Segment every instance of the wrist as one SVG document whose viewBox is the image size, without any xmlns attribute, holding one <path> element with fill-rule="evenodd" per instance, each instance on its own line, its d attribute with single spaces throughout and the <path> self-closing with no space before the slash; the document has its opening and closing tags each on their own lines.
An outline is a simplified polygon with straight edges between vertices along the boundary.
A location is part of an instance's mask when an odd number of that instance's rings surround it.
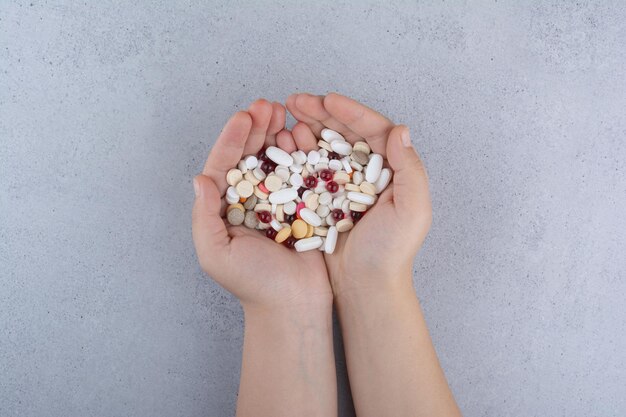
<svg viewBox="0 0 626 417">
<path fill-rule="evenodd" d="M 332 317 L 332 310 L 333 300 L 330 294 L 328 296 L 318 297 L 312 297 L 308 300 L 296 303 L 287 303 L 269 306 L 250 303 L 242 302 L 242 306 L 244 313 L 245 322 L 269 322 L 298 324 L 299 322 L 304 323 L 323 322 Z"/>
<path fill-rule="evenodd" d="M 412 264 L 408 264 L 377 270 L 360 270 L 353 268 L 346 270 L 338 270 L 330 274 L 330 280 L 333 293 L 334 302 L 340 301 L 345 298 L 369 298 L 382 294 L 386 294 L 395 296 L 405 293 L 415 294 L 412 278 Z"/>
</svg>

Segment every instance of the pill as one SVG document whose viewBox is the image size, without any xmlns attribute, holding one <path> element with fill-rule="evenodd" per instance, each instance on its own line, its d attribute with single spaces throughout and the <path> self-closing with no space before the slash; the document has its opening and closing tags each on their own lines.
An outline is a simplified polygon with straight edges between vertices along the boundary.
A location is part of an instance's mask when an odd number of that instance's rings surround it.
<svg viewBox="0 0 626 417">
<path fill-rule="evenodd" d="M 345 195 L 340 195 L 342 196 L 335 197 L 333 200 L 333 208 L 336 209 L 340 209 L 342 206 L 343 201 L 346 199 Z"/>
<path fill-rule="evenodd" d="M 271 205 L 266 203 L 258 203 L 260 204 L 256 204 L 253 210 L 258 213 L 258 212 L 265 211 L 271 211 Z"/>
<path fill-rule="evenodd" d="M 261 183 L 258 184 L 260 185 L 255 186 L 253 195 L 262 200 L 267 200 L 269 195 L 269 193 L 263 191 L 259 186 L 263 184 Z"/>
<path fill-rule="evenodd" d="M 307 163 L 311 165 L 315 165 L 319 162 L 320 154 L 315 150 L 311 150 L 308 154 L 307 159 Z M 313 171 L 312 167 L 306 167 L 309 172 Z"/>
<path fill-rule="evenodd" d="M 321 157 L 320 160 L 322 160 L 322 158 L 326 158 L 327 162 L 328 160 L 329 150 L 322 148 L 317 151 L 319 152 Z"/>
<path fill-rule="evenodd" d="M 243 179 L 243 175 L 241 171 L 238 169 L 230 169 L 227 173 L 226 179 L 228 184 L 232 186 L 234 186 L 240 181 Z"/>
<path fill-rule="evenodd" d="M 243 205 L 246 210 L 252 210 L 255 206 L 257 204 L 258 198 L 253 194 L 252 196 L 248 197 Z"/>
<path fill-rule="evenodd" d="M 334 252 L 336 245 L 338 235 L 338 231 L 336 227 L 334 226 L 330 226 L 332 227 L 329 227 L 327 232 L 325 241 L 324 252 L 328 254 L 332 254 Z"/>
<path fill-rule="evenodd" d="M 346 157 L 347 158 L 342 158 L 341 160 L 343 167 L 344 170 L 349 174 L 353 172 L 353 169 L 351 165 L 350 164 L 350 160 Z"/>
<path fill-rule="evenodd" d="M 328 191 L 323 191 L 319 196 L 319 203 L 322 205 L 327 205 L 331 204 L 332 200 L 332 196 L 331 195 Z"/>
<path fill-rule="evenodd" d="M 246 198 L 252 195 L 254 191 L 254 187 L 253 184 L 246 180 L 242 180 L 235 186 L 236 190 L 240 197 L 242 197 Z"/>
<path fill-rule="evenodd" d="M 305 209 L 305 204 L 304 202 L 300 202 L 296 204 L 296 213 L 298 217 L 300 216 L 300 212 L 304 207 Z"/>
<path fill-rule="evenodd" d="M 338 232 L 345 232 L 351 230 L 354 225 L 352 221 L 349 219 L 345 218 L 336 223 L 336 228 Z M 328 235 L 327 238 L 328 240 Z"/>
<path fill-rule="evenodd" d="M 362 172 L 357 171 L 353 174 L 352 178 L 352 182 L 356 185 L 360 185 L 364 180 L 364 176 Z"/>
<path fill-rule="evenodd" d="M 304 167 L 304 170 L 306 170 L 306 172 L 311 173 L 315 172 L 314 164 L 307 162 Z M 305 177 L 309 175 L 307 175 L 301 174 Z"/>
<path fill-rule="evenodd" d="M 322 154 L 322 150 L 321 150 L 317 152 L 321 153 L 320 154 L 320 158 L 316 166 L 320 164 L 327 164 L 329 163 L 329 159 L 327 156 L 323 156 Z"/>
<path fill-rule="evenodd" d="M 291 237 L 291 229 L 289 226 L 285 226 L 279 231 L 278 232 L 275 238 L 275 242 L 281 243 L 285 241 L 290 235 Z"/>
<path fill-rule="evenodd" d="M 319 194 L 311 193 L 313 194 L 309 195 L 305 200 L 304 199 L 306 207 L 312 210 L 316 210 L 319 205 Z"/>
<path fill-rule="evenodd" d="M 370 205 L 374 204 L 374 203 L 376 199 L 373 195 L 366 194 L 361 192 L 348 192 L 347 197 L 349 200 L 355 202 L 363 204 Z"/>
<path fill-rule="evenodd" d="M 312 210 L 308 208 L 304 207 L 299 211 L 299 215 L 301 219 L 305 221 L 307 223 L 315 227 L 321 225 L 321 218 Z"/>
<path fill-rule="evenodd" d="M 333 226 L 336 224 L 336 220 L 331 213 L 330 215 L 326 216 L 325 221 L 326 219 L 326 224 L 329 226 Z"/>
<path fill-rule="evenodd" d="M 244 175 L 248 170 L 248 168 L 245 161 L 244 160 L 240 160 L 237 166 L 237 167 Z"/>
<path fill-rule="evenodd" d="M 357 162 L 353 160 L 350 161 L 350 166 L 356 171 L 363 171 L 363 165 L 362 165 Z"/>
<path fill-rule="evenodd" d="M 293 157 L 283 150 L 275 146 L 269 146 L 265 151 L 266 156 L 271 160 L 278 165 L 282 165 L 288 167 L 294 163 Z"/>
<path fill-rule="evenodd" d="M 301 150 L 297 150 L 299 151 L 292 152 L 291 155 L 293 159 L 295 164 L 303 165 L 307 160 L 307 155 Z"/>
<path fill-rule="evenodd" d="M 391 170 L 387 168 L 383 168 L 380 175 L 378 179 L 375 183 L 374 185 L 376 194 L 378 194 L 385 190 L 389 183 L 391 179 L 392 175 Z"/>
<path fill-rule="evenodd" d="M 284 206 L 282 205 L 278 205 L 276 210 L 275 215 L 276 219 L 280 222 L 283 222 L 284 220 Z"/>
<path fill-rule="evenodd" d="M 350 202 L 349 207 L 350 210 L 353 211 L 359 212 L 363 212 L 367 211 L 368 206 L 362 203 Z"/>
<path fill-rule="evenodd" d="M 349 206 L 350 200 L 346 199 L 342 202 L 341 209 L 344 213 L 349 213 Z"/>
<path fill-rule="evenodd" d="M 257 167 L 253 169 L 252 172 L 255 178 L 256 178 L 260 181 L 262 181 L 266 178 L 267 174 L 259 167 Z"/>
<path fill-rule="evenodd" d="M 328 151 L 332 151 L 332 148 L 331 148 L 329 143 L 323 140 L 319 140 L 318 143 L 317 143 L 320 148 L 325 150 Z"/>
<path fill-rule="evenodd" d="M 291 172 L 298 173 L 302 173 L 303 169 L 303 165 L 297 164 L 295 164 L 289 167 L 289 168 Z"/>
<path fill-rule="evenodd" d="M 330 145 L 333 151 L 340 155 L 349 155 L 352 151 L 352 146 L 349 142 L 336 140 L 332 142 L 331 141 Z"/>
<path fill-rule="evenodd" d="M 345 190 L 348 191 L 354 191 L 359 192 L 360 190 L 359 186 L 356 185 L 352 183 L 349 183 L 345 184 Z"/>
<path fill-rule="evenodd" d="M 244 174 L 244 179 L 254 185 L 258 185 L 260 182 L 260 180 L 255 177 L 251 170 Z"/>
<path fill-rule="evenodd" d="M 294 187 L 301 187 L 303 184 L 303 180 L 302 176 L 298 173 L 293 173 L 289 178 L 289 183 Z"/>
<path fill-rule="evenodd" d="M 311 225 L 307 225 L 307 232 L 305 236 L 305 238 L 309 238 L 313 236 L 314 232 L 314 227 Z"/>
<path fill-rule="evenodd" d="M 330 212 L 330 208 L 326 205 L 319 205 L 317 209 L 316 208 L 316 212 L 324 221 L 324 219 Z"/>
<path fill-rule="evenodd" d="M 241 225 L 244 221 L 245 215 L 243 207 L 241 204 L 233 204 L 228 207 L 227 212 L 227 221 L 232 225 Z"/>
<path fill-rule="evenodd" d="M 296 203 L 293 201 L 289 201 L 291 202 L 288 202 L 283 205 L 283 209 L 284 213 L 288 215 L 292 215 L 296 213 Z"/>
<path fill-rule="evenodd" d="M 371 183 L 375 183 L 379 177 L 382 169 L 382 165 L 383 161 L 381 154 L 372 154 L 366 169 L 365 176 L 366 181 Z"/>
<path fill-rule="evenodd" d="M 266 177 L 266 178 L 263 184 L 264 184 L 265 188 L 271 193 L 280 190 L 283 183 L 283 180 L 275 174 L 271 174 Z"/>
<path fill-rule="evenodd" d="M 253 155 L 249 155 L 244 158 L 245 163 L 248 169 L 248 170 L 252 170 L 257 167 L 258 163 L 258 159 L 254 156 Z"/>
<path fill-rule="evenodd" d="M 369 159 L 367 153 L 361 151 L 353 150 L 352 155 L 351 153 L 350 157 L 353 161 L 358 163 L 361 165 L 365 165 L 369 163 Z"/>
<path fill-rule="evenodd" d="M 225 199 L 228 204 L 234 204 L 238 202 L 240 198 L 240 196 L 235 187 L 231 186 L 229 186 L 226 192 Z"/>
<path fill-rule="evenodd" d="M 368 154 L 372 151 L 371 150 L 369 146 L 366 142 L 362 141 L 357 141 L 353 146 L 353 150 L 362 152 L 366 154 Z"/>
<path fill-rule="evenodd" d="M 367 182 L 363 182 L 358 186 L 360 190 L 363 193 L 371 195 L 376 195 L 376 188 L 374 184 Z M 359 191 L 359 190 L 355 190 L 355 191 Z"/>
<path fill-rule="evenodd" d="M 252 229 L 256 228 L 259 222 L 258 218 L 255 212 L 251 211 L 247 211 L 245 214 L 244 223 L 245 226 Z"/>
<path fill-rule="evenodd" d="M 333 181 L 340 185 L 345 184 L 350 181 L 350 176 L 344 171 L 336 171 L 333 177 Z"/>
<path fill-rule="evenodd" d="M 306 190 L 301 194 L 303 195 L 301 197 L 303 201 L 307 201 L 305 200 L 312 194 L 314 194 L 314 192 L 310 190 Z"/>
<path fill-rule="evenodd" d="M 336 159 L 334 159 L 328 162 L 328 168 L 334 171 L 337 171 L 342 169 L 343 167 L 343 165 L 341 161 Z"/>
<path fill-rule="evenodd" d="M 270 226 L 275 230 L 278 232 L 279 231 L 283 228 L 282 224 L 276 219 L 272 219 L 270 223 Z"/>
<path fill-rule="evenodd" d="M 279 205 L 275 204 L 271 204 L 271 213 L 274 214 L 276 213 L 277 207 Z"/>
<path fill-rule="evenodd" d="M 324 227 L 317 227 L 315 228 L 314 229 L 314 233 L 315 235 L 324 237 L 327 236 L 328 230 L 328 228 Z"/>
<path fill-rule="evenodd" d="M 258 222 L 256 229 L 261 230 L 265 230 L 270 228 L 270 227 L 269 223 Z"/>
<path fill-rule="evenodd" d="M 296 251 L 301 252 L 317 249 L 321 246 L 323 242 L 321 237 L 317 236 L 314 236 L 309 238 L 299 240 L 295 243 L 295 247 Z"/>
<path fill-rule="evenodd" d="M 326 142 L 330 143 L 337 140 L 341 141 L 345 141 L 345 138 L 339 133 L 333 130 L 326 128 L 321 131 L 321 136 Z"/>
<path fill-rule="evenodd" d="M 292 232 L 292 234 L 295 238 L 300 239 L 304 238 L 307 234 L 308 226 L 306 222 L 300 219 L 298 219 L 293 222 L 291 226 Z"/>
<path fill-rule="evenodd" d="M 290 174 L 290 169 L 284 166 L 277 166 L 274 172 L 281 180 L 286 182 L 289 178 Z"/>
<path fill-rule="evenodd" d="M 326 191 L 326 185 L 323 181 L 319 181 L 313 191 L 316 193 L 320 194 Z"/>
<path fill-rule="evenodd" d="M 274 192 L 269 195 L 269 202 L 276 204 L 284 204 L 290 201 L 295 200 L 298 196 L 297 190 L 294 188 L 286 188 L 278 191 Z"/>
</svg>

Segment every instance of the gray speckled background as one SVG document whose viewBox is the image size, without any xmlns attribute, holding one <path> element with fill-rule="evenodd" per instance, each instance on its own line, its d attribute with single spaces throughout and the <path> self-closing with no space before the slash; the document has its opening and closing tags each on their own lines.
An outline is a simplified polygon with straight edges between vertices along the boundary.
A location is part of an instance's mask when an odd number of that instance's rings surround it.
<svg viewBox="0 0 626 417">
<path fill-rule="evenodd" d="M 432 231 L 415 265 L 415 281 L 440 357 L 465 416 L 622 416 L 626 415 L 626 6 L 623 1 L 569 2 L 400 2 L 377 6 L 363 2 L 327 2 L 321 7 L 297 7 L 288 2 L 195 2 L 47 1 L 0 2 L 0 416 L 229 416 L 234 412 L 241 354 L 242 316 L 238 302 L 203 275 L 196 263 L 190 235 L 191 182 L 228 115 L 260 96 L 281 101 L 294 91 L 324 92 L 335 90 L 352 96 L 409 125 L 429 170 L 436 215 Z M 341 356 L 339 366 L 341 416 L 353 415 Z"/>
</svg>

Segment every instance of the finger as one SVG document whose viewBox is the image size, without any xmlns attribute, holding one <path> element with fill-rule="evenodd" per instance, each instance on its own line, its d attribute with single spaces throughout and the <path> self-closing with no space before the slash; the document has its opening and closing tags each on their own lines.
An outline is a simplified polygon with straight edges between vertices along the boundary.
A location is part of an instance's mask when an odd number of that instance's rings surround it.
<svg viewBox="0 0 626 417">
<path fill-rule="evenodd" d="M 285 128 L 286 118 L 286 111 L 285 107 L 281 104 L 277 102 L 272 102 L 272 115 L 267 132 L 267 136 L 265 140 L 265 146 L 272 146 L 276 145 L 276 136 L 279 132 Z"/>
<path fill-rule="evenodd" d="M 226 124 L 211 151 L 208 157 L 202 172 L 204 175 L 210 177 L 216 185 L 220 195 L 223 195 L 227 187 L 226 178 L 226 174 L 228 170 L 237 165 L 243 154 L 244 147 L 250 131 L 252 122 L 250 115 L 246 112 L 241 111 L 234 114 Z"/>
<path fill-rule="evenodd" d="M 224 221 L 220 216 L 220 204 L 221 198 L 217 186 L 212 179 L 204 175 L 199 175 L 194 178 L 194 188 L 196 193 L 196 197 L 192 212 L 192 231 L 193 239 L 199 261 L 203 269 L 208 273 L 212 275 L 214 271 L 214 260 L 224 256 L 227 251 L 230 240 Z"/>
<path fill-rule="evenodd" d="M 300 111 L 296 103 L 297 99 L 300 94 L 294 94 L 289 96 L 286 103 L 287 108 L 292 115 L 293 115 L 295 119 L 301 122 L 306 123 L 314 134 L 319 137 L 321 132 L 325 127 L 322 123 Z"/>
<path fill-rule="evenodd" d="M 303 122 L 299 122 L 292 128 L 292 133 L 293 137 L 298 149 L 307 152 L 318 148 L 317 143 L 317 139 L 311 130 L 310 126 Z"/>
<path fill-rule="evenodd" d="M 278 147 L 289 153 L 295 152 L 297 149 L 296 145 L 291 132 L 283 128 L 276 136 L 276 143 Z"/>
<path fill-rule="evenodd" d="M 324 99 L 324 106 L 328 113 L 338 121 L 346 126 L 357 135 L 365 139 L 373 151 L 380 154 L 385 155 L 387 138 L 389 133 L 394 126 L 392 122 L 381 114 L 366 106 L 354 100 L 336 93 L 330 93 Z"/>
<path fill-rule="evenodd" d="M 259 99 L 251 104 L 248 111 L 252 119 L 252 124 L 249 136 L 244 148 L 243 155 L 256 154 L 265 142 L 273 112 L 273 107 L 271 103 L 264 99 Z"/>
<path fill-rule="evenodd" d="M 295 105 L 300 112 L 309 118 L 317 121 L 324 126 L 340 133 L 349 141 L 353 143 L 362 139 L 343 124 L 337 120 L 325 109 L 323 104 L 324 96 L 318 96 L 304 93 L 298 95 L 295 101 Z"/>
<path fill-rule="evenodd" d="M 400 215 L 411 213 L 412 216 L 425 217 L 429 218 L 431 214 L 431 205 L 426 170 L 411 142 L 408 128 L 402 124 L 393 128 L 389 135 L 387 147 L 387 156 L 390 166 L 394 170 L 393 185 L 393 197 L 395 208 Z"/>
</svg>

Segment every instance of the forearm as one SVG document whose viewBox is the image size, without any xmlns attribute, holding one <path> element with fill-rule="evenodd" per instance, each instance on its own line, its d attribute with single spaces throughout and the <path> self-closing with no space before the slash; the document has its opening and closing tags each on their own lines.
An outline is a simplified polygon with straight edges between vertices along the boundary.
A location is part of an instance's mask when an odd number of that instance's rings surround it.
<svg viewBox="0 0 626 417">
<path fill-rule="evenodd" d="M 332 305 L 324 309 L 315 309 L 314 311 L 288 310 L 270 312 L 244 307 L 245 321 L 245 329 L 242 368 L 237 413 L 237 417 L 269 417 L 316 416 L 331 417 L 337 415 L 336 380 L 332 336 Z"/>
<path fill-rule="evenodd" d="M 406 278 L 405 283 L 385 290 L 368 290 L 364 292 L 347 292 L 338 296 L 336 302 L 342 329 L 351 388 L 358 417 L 379 416 L 456 416 L 460 415 L 436 356 L 410 277 Z"/>
</svg>

